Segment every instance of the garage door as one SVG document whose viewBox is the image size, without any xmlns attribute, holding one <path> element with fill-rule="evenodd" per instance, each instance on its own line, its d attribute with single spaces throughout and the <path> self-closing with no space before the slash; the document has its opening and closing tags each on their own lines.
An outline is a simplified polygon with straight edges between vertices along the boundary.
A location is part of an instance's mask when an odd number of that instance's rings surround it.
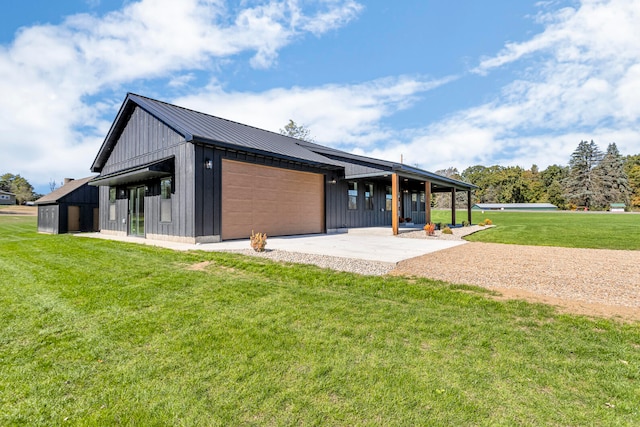
<svg viewBox="0 0 640 427">
<path fill-rule="evenodd" d="M 253 230 L 257 232 L 265 232 L 269 236 L 320 233 L 324 232 L 324 175 L 290 170 L 227 160 L 222 160 L 222 240 L 248 238 Z"/>
</svg>

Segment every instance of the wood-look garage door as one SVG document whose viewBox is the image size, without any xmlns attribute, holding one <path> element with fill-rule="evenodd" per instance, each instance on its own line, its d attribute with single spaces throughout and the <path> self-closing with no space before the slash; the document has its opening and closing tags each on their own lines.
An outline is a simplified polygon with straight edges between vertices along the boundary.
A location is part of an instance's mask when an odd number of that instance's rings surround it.
<svg viewBox="0 0 640 427">
<path fill-rule="evenodd" d="M 268 236 L 321 233 L 324 231 L 324 175 L 290 170 L 228 160 L 222 160 L 222 239 L 248 238 L 253 230 L 257 232 L 266 232 Z"/>
</svg>

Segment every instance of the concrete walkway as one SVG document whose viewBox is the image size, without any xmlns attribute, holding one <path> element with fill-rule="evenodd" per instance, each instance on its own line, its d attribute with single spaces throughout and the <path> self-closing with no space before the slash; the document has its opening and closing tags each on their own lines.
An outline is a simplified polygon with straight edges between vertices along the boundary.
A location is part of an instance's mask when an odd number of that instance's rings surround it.
<svg viewBox="0 0 640 427">
<path fill-rule="evenodd" d="M 409 239 L 386 235 L 341 233 L 342 234 L 321 234 L 280 237 L 269 237 L 267 243 L 267 249 L 318 255 L 325 255 L 346 258 L 395 263 L 400 261 L 467 243 L 462 240 L 453 240 Z M 114 236 L 97 233 L 80 233 L 75 236 L 97 238 L 150 245 L 182 251 L 191 250 L 216 251 L 245 250 L 250 248 L 249 239 L 202 244 L 187 244 L 123 236 Z"/>
</svg>

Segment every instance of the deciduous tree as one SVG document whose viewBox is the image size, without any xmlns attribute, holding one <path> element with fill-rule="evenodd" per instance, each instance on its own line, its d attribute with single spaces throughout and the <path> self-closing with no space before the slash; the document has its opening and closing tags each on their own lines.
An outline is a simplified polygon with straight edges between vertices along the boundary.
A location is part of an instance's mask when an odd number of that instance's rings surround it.
<svg viewBox="0 0 640 427">
<path fill-rule="evenodd" d="M 314 142 L 314 138 L 311 136 L 311 132 L 306 126 L 302 125 L 298 125 L 297 123 L 290 119 L 288 124 L 283 128 L 280 129 L 280 134 L 284 135 L 309 142 Z"/>
<path fill-rule="evenodd" d="M 19 204 L 23 204 L 24 202 L 34 200 L 34 190 L 31 184 L 24 178 L 19 175 L 14 175 L 10 173 L 6 173 L 0 177 L 0 189 L 16 194 L 16 202 Z"/>
</svg>

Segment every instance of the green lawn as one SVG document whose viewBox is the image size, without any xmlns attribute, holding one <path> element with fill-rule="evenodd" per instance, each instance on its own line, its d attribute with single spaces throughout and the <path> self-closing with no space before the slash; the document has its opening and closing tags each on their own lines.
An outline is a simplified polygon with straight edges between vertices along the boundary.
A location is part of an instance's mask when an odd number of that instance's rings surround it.
<svg viewBox="0 0 640 427">
<path fill-rule="evenodd" d="M 516 301 L 500 302 L 489 299 L 487 291 L 426 280 L 366 277 L 299 265 L 283 265 L 238 255 L 197 252 L 179 253 L 157 248 L 69 236 L 52 236 L 35 234 L 35 218 L 0 217 L 0 425 L 375 425 L 640 425 L 640 325 L 557 314 L 549 307 Z"/>
<path fill-rule="evenodd" d="M 633 250 L 640 250 L 640 214 L 585 213 L 579 212 L 513 212 L 487 211 L 483 213 L 473 210 L 472 221 L 475 224 L 487 218 L 491 219 L 496 227 L 467 237 L 469 241 L 528 245 Z M 440 210 L 434 210 L 432 216 L 434 222 L 450 222 L 451 218 L 450 211 Z M 467 211 L 456 211 L 456 218 L 458 223 L 467 218 Z"/>
</svg>

